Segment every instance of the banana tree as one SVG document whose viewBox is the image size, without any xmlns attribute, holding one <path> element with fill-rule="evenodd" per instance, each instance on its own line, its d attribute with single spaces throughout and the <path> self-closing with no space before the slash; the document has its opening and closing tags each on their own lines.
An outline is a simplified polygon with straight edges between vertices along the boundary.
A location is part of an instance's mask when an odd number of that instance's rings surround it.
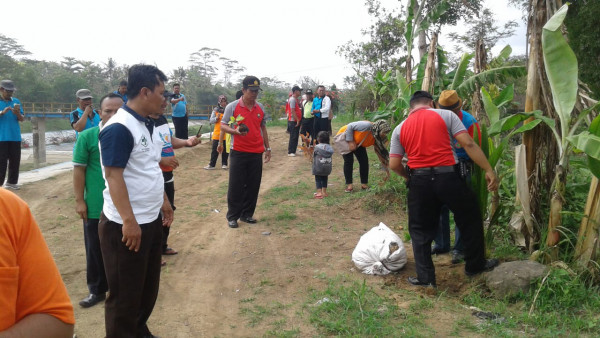
<svg viewBox="0 0 600 338">
<path fill-rule="evenodd" d="M 406 72 L 406 82 L 408 83 L 412 82 L 412 74 L 413 70 L 412 63 L 412 52 L 414 39 L 418 36 L 420 32 L 428 30 L 430 26 L 439 20 L 440 18 L 450 7 L 447 1 L 441 1 L 431 10 L 425 13 L 424 11 L 426 0 L 408 0 L 406 20 L 406 29 L 404 37 L 405 37 L 407 45 L 407 54 L 405 66 Z"/>
<path fill-rule="evenodd" d="M 381 102 L 377 111 L 365 113 L 365 117 L 371 121 L 375 121 L 381 119 L 389 120 L 391 126 L 393 126 L 403 120 L 407 113 L 410 104 L 410 98 L 412 94 L 411 86 L 402 75 L 399 70 L 396 70 L 395 77 L 391 76 L 391 71 L 388 71 L 383 77 L 385 85 L 379 88 L 379 93 L 385 93 L 391 96 L 389 103 Z"/>
<path fill-rule="evenodd" d="M 554 180 L 551 189 L 550 211 L 548 225 L 547 246 L 552 249 L 551 258 L 556 259 L 558 255 L 559 229 L 561 225 L 561 213 L 563 208 L 566 185 L 566 176 L 568 169 L 569 158 L 573 151 L 573 147 L 580 149 L 596 160 L 600 160 L 600 137 L 588 132 L 584 132 L 576 135 L 579 126 L 591 112 L 593 108 L 583 110 L 574 120 L 572 114 L 578 95 L 578 68 L 576 56 L 568 44 L 561 31 L 561 27 L 568 10 L 568 3 L 557 11 L 544 26 L 542 30 L 542 50 L 545 68 L 552 95 L 552 101 L 559 119 L 560 127 L 555 126 L 554 121 L 543 120 L 551 129 L 558 146 L 559 161 L 556 167 Z"/>
<path fill-rule="evenodd" d="M 488 156 L 488 160 L 492 168 L 496 168 L 505 153 L 510 140 L 514 136 L 532 129 L 536 127 L 544 118 L 541 111 L 537 111 L 528 113 L 519 113 L 500 118 L 500 108 L 508 104 L 512 101 L 514 93 L 513 85 L 511 85 L 502 90 L 496 98 L 492 99 L 485 87 L 481 87 L 481 94 L 483 105 L 490 122 L 490 128 L 482 128 L 482 139 L 486 140 L 488 145 L 481 143 L 482 149 L 485 148 L 484 152 Z M 480 168 L 476 168 L 473 188 L 479 198 L 480 206 L 483 216 L 487 215 L 488 231 L 486 238 L 491 241 L 491 229 L 499 214 L 500 206 L 500 200 L 498 191 L 494 192 L 492 196 L 489 211 L 487 209 L 487 205 L 488 194 L 484 175 Z M 530 123 L 522 124 L 522 122 L 532 117 L 536 118 Z"/>
</svg>

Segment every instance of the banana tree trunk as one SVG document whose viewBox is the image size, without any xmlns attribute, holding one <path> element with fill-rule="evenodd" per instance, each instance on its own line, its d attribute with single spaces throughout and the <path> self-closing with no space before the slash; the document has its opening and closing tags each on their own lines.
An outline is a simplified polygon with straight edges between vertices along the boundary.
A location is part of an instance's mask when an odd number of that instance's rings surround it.
<svg viewBox="0 0 600 338">
<path fill-rule="evenodd" d="M 424 77 L 422 84 L 421 90 L 427 91 L 433 94 L 432 91 L 433 84 L 435 83 L 435 64 L 437 47 L 438 37 L 438 33 L 436 32 L 432 34 L 432 38 L 430 43 Z"/>
<path fill-rule="evenodd" d="M 406 76 L 406 82 L 410 84 L 412 81 L 412 59 L 411 55 L 407 55 L 406 62 L 406 73 L 405 78 Z"/>
<path fill-rule="evenodd" d="M 479 84 L 476 84 L 475 89 L 472 96 L 471 109 L 471 113 L 475 116 L 477 120 L 481 122 L 489 125 L 489 120 L 487 116 L 484 112 L 482 108 L 482 104 Z M 475 50 L 475 54 L 474 73 L 478 74 L 486 70 L 487 66 L 487 55 L 484 44 L 483 39 L 479 39 L 476 44 Z"/>
<path fill-rule="evenodd" d="M 426 32 L 424 31 L 420 31 L 418 37 L 418 44 L 419 56 L 419 60 L 421 60 L 427 51 L 428 50 L 427 45 L 426 36 Z"/>
<path fill-rule="evenodd" d="M 575 251 L 575 256 L 582 267 L 589 267 L 590 260 L 591 261 L 597 260 L 598 256 L 600 232 L 600 181 L 594 176 L 591 183 L 585 210 L 584 216 L 582 220 L 578 235 L 578 238 Z"/>
<path fill-rule="evenodd" d="M 562 223 L 562 219 L 561 215 L 564 202 L 564 196 L 566 188 L 566 181 L 565 168 L 559 164 L 556 168 L 555 178 L 550 202 L 550 210 L 548 226 L 548 233 L 546 243 L 551 250 L 550 254 L 552 260 L 558 259 L 558 245 L 560 237 L 558 230 Z"/>
</svg>

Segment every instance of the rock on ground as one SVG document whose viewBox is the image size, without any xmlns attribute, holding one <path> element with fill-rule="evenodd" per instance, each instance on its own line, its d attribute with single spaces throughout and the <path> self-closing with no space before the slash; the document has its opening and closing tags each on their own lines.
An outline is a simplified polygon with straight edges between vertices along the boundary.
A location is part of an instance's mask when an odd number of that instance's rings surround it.
<svg viewBox="0 0 600 338">
<path fill-rule="evenodd" d="M 527 293 L 532 281 L 541 277 L 547 272 L 548 267 L 542 264 L 532 261 L 527 260 L 525 261 L 516 261 L 504 263 L 500 265 L 490 272 L 485 275 L 486 284 L 496 297 L 502 298 L 515 295 L 520 292 Z"/>
</svg>

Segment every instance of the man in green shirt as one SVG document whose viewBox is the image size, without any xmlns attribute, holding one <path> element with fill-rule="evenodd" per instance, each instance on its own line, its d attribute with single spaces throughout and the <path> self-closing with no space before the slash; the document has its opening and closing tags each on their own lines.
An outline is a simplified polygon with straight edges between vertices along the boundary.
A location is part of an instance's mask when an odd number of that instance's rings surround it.
<svg viewBox="0 0 600 338">
<path fill-rule="evenodd" d="M 100 115 L 101 121 L 100 125 L 86 130 L 80 133 L 75 148 L 73 156 L 74 172 L 73 181 L 76 204 L 76 211 L 81 217 L 83 221 L 87 269 L 87 283 L 90 294 L 78 303 L 85 308 L 90 307 L 105 299 L 108 288 L 100 246 L 98 231 L 98 224 L 103 205 L 103 192 L 105 185 L 102 174 L 98 141 L 99 130 L 117 111 L 123 104 L 123 100 L 120 95 L 112 93 L 103 97 L 100 102 Z"/>
</svg>

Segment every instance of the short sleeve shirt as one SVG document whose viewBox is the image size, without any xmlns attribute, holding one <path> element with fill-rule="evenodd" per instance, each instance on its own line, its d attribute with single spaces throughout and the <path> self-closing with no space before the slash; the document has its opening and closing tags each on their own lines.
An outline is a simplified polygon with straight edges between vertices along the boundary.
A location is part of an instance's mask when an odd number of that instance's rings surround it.
<svg viewBox="0 0 600 338">
<path fill-rule="evenodd" d="M 99 115 L 94 109 L 93 113 L 93 117 L 91 119 L 87 117 L 87 121 L 84 130 L 86 130 L 95 127 L 99 125 L 101 120 Z M 76 122 L 78 122 L 84 112 L 81 108 L 78 107 L 77 109 L 70 113 L 70 121 L 72 127 Z M 79 132 L 76 132 L 76 137 L 79 137 Z"/>
<path fill-rule="evenodd" d="M 100 155 L 98 143 L 99 127 L 94 127 L 80 133 L 73 155 L 73 162 L 74 166 L 83 166 L 86 168 L 85 181 L 85 199 L 88 210 L 87 218 L 94 219 L 99 219 L 103 204 L 103 191 L 105 187 L 100 161 Z"/>
<path fill-rule="evenodd" d="M 0 115 L 0 141 L 10 141 L 21 142 L 21 132 L 19 122 L 16 116 L 9 110 L 7 113 Z M 13 98 L 9 101 L 5 101 L 0 98 L 0 112 L 4 110 L 7 107 L 14 107 L 15 103 L 20 105 L 20 101 L 16 98 Z M 21 114 L 23 114 L 23 110 L 21 105 Z"/>
<path fill-rule="evenodd" d="M 186 108 L 187 102 L 186 97 L 182 94 L 178 94 L 181 95 L 179 96 L 184 98 L 184 100 L 176 103 L 177 104 L 172 104 L 172 116 L 175 117 L 184 117 L 186 114 Z"/>
<path fill-rule="evenodd" d="M 33 217 L 26 203 L 14 194 L 0 187 L 0 244 L 0 331 L 6 330 L 27 316 L 36 313 L 44 313 L 52 316 L 67 324 L 75 324 L 72 304 L 55 262 L 38 226 Z"/>
<path fill-rule="evenodd" d="M 408 166 L 414 169 L 421 168 L 456 165 L 457 159 L 452 146 L 452 139 L 459 134 L 467 132 L 459 117 L 451 111 L 439 109 L 428 109 L 422 108 L 414 111 L 399 125 L 394 130 L 391 137 L 391 142 L 390 157 L 401 157 L 406 154 L 408 161 Z"/>
<path fill-rule="evenodd" d="M 225 109 L 221 124 L 228 124 L 222 121 L 229 121 L 232 116 L 237 119 L 240 115 L 244 118 L 240 123 L 244 124 L 249 128 L 249 132 L 245 135 L 233 135 L 233 138 L 231 142 L 231 149 L 242 152 L 255 153 L 263 153 L 265 149 L 261 127 L 266 125 L 264 109 L 262 105 L 257 101 L 253 108 L 249 108 L 244 105 L 242 100 L 236 100 L 235 102 L 229 103 Z"/>
</svg>

